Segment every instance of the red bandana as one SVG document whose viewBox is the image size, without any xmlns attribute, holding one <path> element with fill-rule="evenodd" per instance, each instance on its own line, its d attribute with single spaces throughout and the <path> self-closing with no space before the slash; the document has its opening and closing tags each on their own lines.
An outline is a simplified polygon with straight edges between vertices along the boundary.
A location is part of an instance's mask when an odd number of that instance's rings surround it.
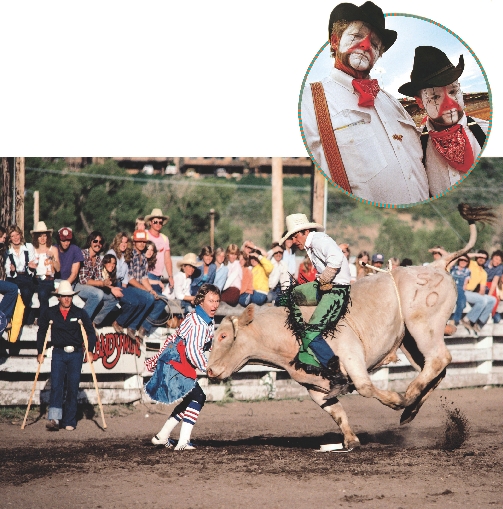
<svg viewBox="0 0 503 509">
<path fill-rule="evenodd" d="M 352 82 L 355 91 L 359 94 L 359 98 L 358 105 L 365 107 L 374 107 L 374 100 L 380 90 L 380 88 L 377 79 L 353 79 Z"/>
<path fill-rule="evenodd" d="M 434 147 L 441 156 L 445 158 L 454 169 L 466 174 L 473 164 L 474 160 L 474 155 L 468 138 L 461 124 L 457 124 L 442 131 L 436 131 L 430 130 L 429 135 Z"/>
</svg>

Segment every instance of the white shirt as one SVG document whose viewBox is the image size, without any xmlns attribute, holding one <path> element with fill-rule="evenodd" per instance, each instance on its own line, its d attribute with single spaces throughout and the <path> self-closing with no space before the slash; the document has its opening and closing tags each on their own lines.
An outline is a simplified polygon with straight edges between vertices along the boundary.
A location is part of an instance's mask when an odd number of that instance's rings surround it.
<svg viewBox="0 0 503 509">
<path fill-rule="evenodd" d="M 292 250 L 289 251 L 285 249 L 283 253 L 283 256 L 282 261 L 287 265 L 289 272 L 293 275 L 295 275 L 297 271 L 296 262 L 296 257 Z"/>
<path fill-rule="evenodd" d="M 341 249 L 334 240 L 325 233 L 321 232 L 311 232 L 307 235 L 305 246 L 306 252 L 310 259 L 318 274 L 322 273 L 326 267 L 336 268 L 340 269 L 334 278 L 332 282 L 336 284 L 345 285 L 349 285 L 351 281 L 351 276 L 348 261 Z"/>
<path fill-rule="evenodd" d="M 184 272 L 180 271 L 175 274 L 174 279 L 174 297 L 180 300 L 184 300 L 185 297 L 190 295 L 191 278 L 186 277 Z"/>
<path fill-rule="evenodd" d="M 460 172 L 449 165 L 448 161 L 438 153 L 431 142 L 428 135 L 425 164 L 429 185 L 429 192 L 434 197 L 444 192 L 453 185 L 468 174 Z M 475 161 L 481 150 L 481 148 L 467 124 L 467 118 L 465 114 L 457 124 L 462 125 L 470 142 L 473 152 Z M 472 118 L 481 128 L 486 135 L 489 127 L 489 122 L 481 119 Z M 426 126 L 428 130 L 435 130 L 435 128 L 428 119 Z"/>
<path fill-rule="evenodd" d="M 415 123 L 396 99 L 382 89 L 375 98 L 374 107 L 358 107 L 358 95 L 353 88 L 351 76 L 337 69 L 333 69 L 329 77 L 324 78 L 321 82 L 323 86 L 337 142 L 352 191 L 355 196 L 377 203 L 406 204 L 415 203 L 428 199 L 428 182 L 422 162 L 422 151 Z M 313 102 L 311 88 L 308 84 L 304 87 L 301 106 L 302 125 L 306 141 L 314 158 L 326 175 L 330 176 L 319 134 Z"/>
<path fill-rule="evenodd" d="M 35 260 L 35 251 L 33 246 L 31 243 L 27 243 L 20 246 L 19 256 L 16 255 L 16 253 L 12 247 L 6 251 L 6 258 L 4 267 L 5 267 L 6 276 L 15 278 L 17 275 L 17 273 L 13 274 L 12 275 L 10 271 L 11 267 L 11 258 L 7 255 L 11 254 L 13 257 L 16 271 L 20 273 L 24 273 L 26 268 L 26 260 L 24 252 L 28 252 L 28 262 L 31 262 Z"/>
<path fill-rule="evenodd" d="M 230 287 L 235 287 L 239 289 L 241 288 L 242 276 L 242 268 L 238 259 L 233 262 L 229 262 L 227 266 L 228 270 L 227 278 L 225 284 L 223 288 L 224 291 Z"/>
<path fill-rule="evenodd" d="M 290 282 L 289 269 L 287 265 L 283 259 L 278 262 L 274 258 L 270 261 L 273 265 L 273 269 L 269 276 L 269 287 L 272 291 L 276 286 L 279 283 L 282 289 L 286 289 L 290 286 Z"/>
</svg>

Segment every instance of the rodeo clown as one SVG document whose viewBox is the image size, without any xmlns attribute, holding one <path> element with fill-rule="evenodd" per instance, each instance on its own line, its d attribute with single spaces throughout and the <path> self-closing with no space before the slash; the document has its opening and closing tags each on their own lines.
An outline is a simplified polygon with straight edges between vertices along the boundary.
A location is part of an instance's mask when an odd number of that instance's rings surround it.
<svg viewBox="0 0 503 509">
<path fill-rule="evenodd" d="M 306 142 L 314 158 L 323 171 L 340 187 L 363 199 L 381 203 L 406 204 L 422 201 L 428 199 L 428 186 L 426 174 L 421 161 L 421 148 L 415 123 L 396 98 L 381 89 L 377 81 L 371 78 L 369 74 L 379 58 L 394 44 L 397 38 L 397 32 L 385 28 L 385 18 L 381 9 L 372 2 L 368 1 L 359 7 L 350 3 L 341 3 L 334 8 L 329 19 L 328 33 L 332 54 L 335 58 L 334 67 L 328 77 L 304 87 L 301 104 L 302 126 Z"/>
<path fill-rule="evenodd" d="M 324 232 L 322 225 L 308 221 L 305 214 L 293 214 L 286 217 L 287 232 L 280 242 L 281 244 L 290 238 L 300 250 L 305 250 L 317 272 L 317 277 L 315 281 L 299 285 L 286 291 L 280 298 L 280 303 L 288 307 L 288 325 L 299 341 L 300 349 L 293 363 L 297 369 L 302 369 L 308 373 L 320 375 L 331 381 L 331 388 L 347 385 L 348 380 L 340 371 L 339 360 L 322 335 L 335 330 L 338 322 L 344 315 L 349 304 L 351 276 L 348 261 L 338 244 Z M 304 322 L 299 306 L 317 306 L 308 324 Z"/>
<path fill-rule="evenodd" d="M 418 105 L 426 110 L 427 118 L 421 136 L 424 163 L 429 183 L 429 194 L 434 197 L 442 193 L 464 177 L 473 165 L 485 142 L 489 124 L 487 121 L 465 116 L 463 94 L 458 79 L 464 71 L 464 55 L 460 55 L 458 64 L 455 68 L 444 52 L 433 46 L 421 46 L 416 48 L 413 67 L 410 77 L 410 82 L 403 85 L 398 89 L 400 93 L 415 98 Z"/>
<path fill-rule="evenodd" d="M 197 381 L 196 369 L 206 372 L 207 360 L 204 353 L 211 348 L 214 335 L 214 323 L 213 319 L 220 303 L 220 291 L 216 286 L 209 284 L 203 284 L 194 299 L 195 310 L 187 315 L 174 334 L 168 337 L 157 354 L 145 362 L 147 370 L 155 372 L 145 387 L 145 392 L 154 400 L 162 403 L 169 404 L 180 401 L 160 431 L 151 440 L 154 445 L 163 445 L 168 448 L 173 447 L 174 441 L 170 439 L 170 434 L 177 424 L 182 421 L 178 443 L 173 449 L 178 450 L 191 450 L 196 448 L 190 442 L 191 433 L 206 399 L 205 395 Z"/>
</svg>

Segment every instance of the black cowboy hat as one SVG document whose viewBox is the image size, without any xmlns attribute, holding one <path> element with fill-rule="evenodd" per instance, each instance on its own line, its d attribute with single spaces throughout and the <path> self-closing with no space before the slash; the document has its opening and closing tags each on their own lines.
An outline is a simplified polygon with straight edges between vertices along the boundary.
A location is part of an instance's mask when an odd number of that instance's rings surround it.
<svg viewBox="0 0 503 509">
<path fill-rule="evenodd" d="M 385 18 L 382 9 L 369 0 L 359 7 L 350 3 L 341 3 L 334 8 L 330 16 L 328 29 L 330 40 L 333 25 L 335 21 L 345 20 L 349 22 L 354 21 L 361 21 L 369 24 L 376 32 L 385 48 L 385 51 L 393 45 L 397 37 L 397 31 L 385 29 Z"/>
<path fill-rule="evenodd" d="M 428 46 L 420 46 L 416 48 L 413 67 L 410 77 L 411 81 L 401 86 L 398 90 L 403 95 L 411 97 L 417 96 L 419 90 L 437 86 L 445 86 L 451 84 L 459 78 L 463 72 L 464 68 L 464 60 L 463 55 L 460 55 L 458 64 L 455 68 L 445 53 L 436 47 Z"/>
</svg>

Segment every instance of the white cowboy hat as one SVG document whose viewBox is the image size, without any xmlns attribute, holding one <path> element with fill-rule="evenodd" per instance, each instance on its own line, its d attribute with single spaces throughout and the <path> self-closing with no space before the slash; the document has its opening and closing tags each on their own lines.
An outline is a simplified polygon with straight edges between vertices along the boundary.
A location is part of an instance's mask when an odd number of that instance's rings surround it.
<svg viewBox="0 0 503 509">
<path fill-rule="evenodd" d="M 167 223 L 169 217 L 163 214 L 160 208 L 154 208 L 150 214 L 144 217 L 146 222 L 150 221 L 153 218 L 162 218 L 163 220 L 163 225 Z"/>
<path fill-rule="evenodd" d="M 280 241 L 280 244 L 282 244 L 290 237 L 296 233 L 308 229 L 315 229 L 318 231 L 324 231 L 324 227 L 320 224 L 308 221 L 307 216 L 304 214 L 296 213 L 298 214 L 292 214 L 286 217 L 286 222 L 287 232 Z"/>
<path fill-rule="evenodd" d="M 180 268 L 184 265 L 190 265 L 194 267 L 199 267 L 203 265 L 203 262 L 199 262 L 198 263 L 196 254 L 192 253 L 189 253 L 185 255 L 184 256 L 181 260 L 177 261 L 177 267 Z"/>
<path fill-rule="evenodd" d="M 72 287 L 69 281 L 65 280 L 61 281 L 57 289 L 51 293 L 57 296 L 73 296 L 79 293 L 78 291 L 73 291 Z"/>
<path fill-rule="evenodd" d="M 31 234 L 36 233 L 44 233 L 48 232 L 52 233 L 53 231 L 53 229 L 48 229 L 44 221 L 40 221 L 38 222 L 37 223 L 35 229 L 30 231 Z"/>
</svg>

